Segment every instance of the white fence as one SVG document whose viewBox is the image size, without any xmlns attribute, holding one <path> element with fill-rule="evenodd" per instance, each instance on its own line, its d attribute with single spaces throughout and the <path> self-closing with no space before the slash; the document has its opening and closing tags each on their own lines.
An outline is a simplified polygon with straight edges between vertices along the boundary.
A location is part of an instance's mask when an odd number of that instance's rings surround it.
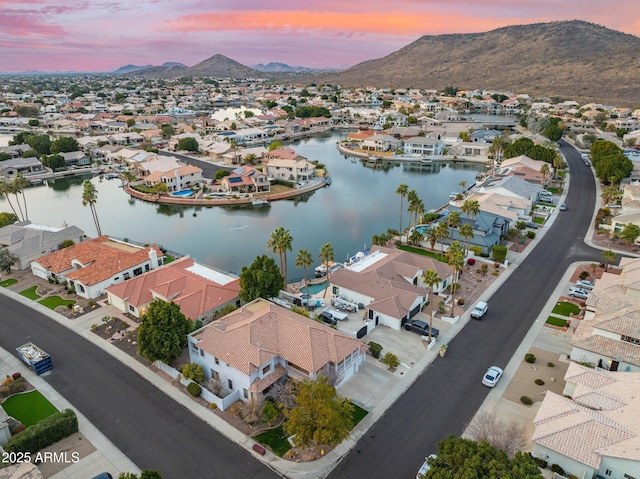
<svg viewBox="0 0 640 479">
<path fill-rule="evenodd" d="M 240 399 L 240 391 L 234 391 L 226 397 L 222 398 L 218 396 L 201 386 L 202 389 L 200 397 L 209 403 L 214 403 L 222 412 L 232 404 Z M 156 367 L 174 379 L 179 381 L 182 385 L 186 386 L 193 381 L 188 379 L 185 379 L 179 371 L 159 360 L 154 363 Z"/>
</svg>

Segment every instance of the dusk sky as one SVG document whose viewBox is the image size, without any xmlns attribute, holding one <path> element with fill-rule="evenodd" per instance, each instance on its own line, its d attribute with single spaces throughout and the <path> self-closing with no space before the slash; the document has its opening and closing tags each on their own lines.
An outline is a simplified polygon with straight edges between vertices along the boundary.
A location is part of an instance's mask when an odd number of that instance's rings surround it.
<svg viewBox="0 0 640 479">
<path fill-rule="evenodd" d="M 640 37 L 640 17 L 637 0 L 378 0 L 358 1 L 227 0 L 223 1 L 173 0 L 76 0 L 63 6 L 59 0 L 0 0 L 0 71 L 108 71 L 127 64 L 145 65 L 176 61 L 192 66 L 216 54 L 222 54 L 246 65 L 274 62 L 310 67 L 342 67 L 385 56 L 424 35 L 482 32 L 509 25 L 580 19 Z"/>
</svg>

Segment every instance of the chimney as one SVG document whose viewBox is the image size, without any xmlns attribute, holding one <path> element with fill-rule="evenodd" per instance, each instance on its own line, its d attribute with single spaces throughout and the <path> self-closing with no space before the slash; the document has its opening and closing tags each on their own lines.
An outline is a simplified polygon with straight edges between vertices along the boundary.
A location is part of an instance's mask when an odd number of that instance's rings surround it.
<svg viewBox="0 0 640 479">
<path fill-rule="evenodd" d="M 151 269 L 155 269 L 159 267 L 158 260 L 157 251 L 152 246 L 149 251 L 149 258 L 151 263 L 150 267 Z"/>
</svg>

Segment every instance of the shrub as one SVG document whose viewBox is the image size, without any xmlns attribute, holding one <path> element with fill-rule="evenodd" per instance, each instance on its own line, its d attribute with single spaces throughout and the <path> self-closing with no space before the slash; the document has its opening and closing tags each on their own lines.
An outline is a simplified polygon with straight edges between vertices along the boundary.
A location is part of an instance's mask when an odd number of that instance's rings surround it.
<svg viewBox="0 0 640 479">
<path fill-rule="evenodd" d="M 279 410 L 272 401 L 266 401 L 262 409 L 262 423 L 270 423 L 277 418 L 279 414 Z"/>
<path fill-rule="evenodd" d="M 11 377 L 15 380 L 19 378 L 21 378 L 21 374 L 20 372 L 16 372 L 12 374 Z"/>
<path fill-rule="evenodd" d="M 528 232 L 527 230 L 527 237 L 530 239 L 534 239 L 536 237 L 536 233 L 533 231 L 529 230 Z"/>
<path fill-rule="evenodd" d="M 189 379 L 198 383 L 202 383 L 205 377 L 204 372 L 202 366 L 195 363 L 187 363 L 181 367 L 181 372 L 185 379 Z"/>
<path fill-rule="evenodd" d="M 197 383 L 193 382 L 190 382 L 187 387 L 187 391 L 194 397 L 198 397 L 201 395 L 202 389 Z"/>
<path fill-rule="evenodd" d="M 553 367 L 555 366 L 553 362 L 548 362 L 547 365 L 549 367 Z"/>
<path fill-rule="evenodd" d="M 15 380 L 10 384 L 9 385 L 9 390 L 10 394 L 13 394 L 24 391 L 26 388 L 25 378 L 20 377 L 19 378 Z"/>
<path fill-rule="evenodd" d="M 502 261 L 506 258 L 507 252 L 507 247 L 503 245 L 496 245 L 492 247 L 492 257 L 497 261 Z"/>
<path fill-rule="evenodd" d="M 218 409 L 217 408 L 217 404 L 215 403 L 209 403 L 208 408 L 212 410 Z"/>
<path fill-rule="evenodd" d="M 469 250 L 473 252 L 476 256 L 481 256 L 483 252 L 481 247 L 477 245 L 472 245 L 474 246 L 469 247 Z"/>
<path fill-rule="evenodd" d="M 27 428 L 21 433 L 13 437 L 3 446 L 6 452 L 27 452 L 34 453 L 58 441 L 78 432 L 78 422 L 76 414 L 73 410 L 68 409 L 62 412 L 54 414 Z"/>
<path fill-rule="evenodd" d="M 460 298 L 457 300 L 457 304 L 459 305 L 463 305 L 465 304 L 465 300 L 464 298 Z"/>
<path fill-rule="evenodd" d="M 474 265 L 476 261 L 474 258 L 468 258 L 467 263 L 469 265 Z"/>
<path fill-rule="evenodd" d="M 0 386 L 0 398 L 3 398 L 9 396 L 10 392 L 9 391 L 9 387 L 7 386 Z"/>
<path fill-rule="evenodd" d="M 525 361 L 528 363 L 533 363 L 536 361 L 536 357 L 535 355 L 531 353 L 527 353 L 526 355 L 525 353 Z"/>
<path fill-rule="evenodd" d="M 543 469 L 544 469 L 547 467 L 548 463 L 546 460 L 539 458 L 534 458 L 534 461 L 537 465 L 539 467 Z"/>
<path fill-rule="evenodd" d="M 26 426 L 22 424 L 16 424 L 15 426 L 11 427 L 10 428 L 10 432 L 11 436 L 14 436 L 23 431 L 26 429 Z"/>
<path fill-rule="evenodd" d="M 541 386 L 545 384 L 545 382 L 541 379 L 537 379 L 533 382 L 536 382 L 534 383 Z"/>
<path fill-rule="evenodd" d="M 580 279 L 583 280 L 587 279 L 590 275 L 590 273 L 589 272 L 585 270 L 586 271 L 582 271 L 579 276 Z"/>
<path fill-rule="evenodd" d="M 387 352 L 383 358 L 383 362 L 390 367 L 394 368 L 399 366 L 400 365 L 400 361 L 398 357 L 394 354 L 390 352 Z"/>
<path fill-rule="evenodd" d="M 520 400 L 521 400 L 522 403 L 526 405 L 530 405 L 534 403 L 533 402 L 531 398 L 527 396 L 521 396 Z"/>
<path fill-rule="evenodd" d="M 564 470 L 562 467 L 557 464 L 552 464 L 550 468 L 551 470 L 552 471 L 558 474 L 563 475 L 564 475 Z"/>
<path fill-rule="evenodd" d="M 570 474 L 566 476 L 569 479 L 578 479 L 578 477 L 577 476 L 573 474 Z"/>
<path fill-rule="evenodd" d="M 379 358 L 383 348 L 381 344 L 371 341 L 368 343 L 369 349 L 369 351 L 374 358 Z"/>
</svg>

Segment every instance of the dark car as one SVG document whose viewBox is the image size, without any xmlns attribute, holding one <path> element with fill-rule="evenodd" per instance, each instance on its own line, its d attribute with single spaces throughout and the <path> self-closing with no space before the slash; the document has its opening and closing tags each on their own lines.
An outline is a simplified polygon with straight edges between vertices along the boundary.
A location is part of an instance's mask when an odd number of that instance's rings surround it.
<svg viewBox="0 0 640 479">
<path fill-rule="evenodd" d="M 429 324 L 423 321 L 419 320 L 412 320 L 407 322 L 404 326 L 406 330 L 416 332 L 429 337 Z M 435 328 L 431 328 L 431 336 L 437 338 L 439 335 L 439 330 Z"/>
<path fill-rule="evenodd" d="M 337 321 L 329 312 L 325 311 L 323 311 L 319 316 L 321 320 L 325 323 L 333 326 L 337 325 Z"/>
</svg>

